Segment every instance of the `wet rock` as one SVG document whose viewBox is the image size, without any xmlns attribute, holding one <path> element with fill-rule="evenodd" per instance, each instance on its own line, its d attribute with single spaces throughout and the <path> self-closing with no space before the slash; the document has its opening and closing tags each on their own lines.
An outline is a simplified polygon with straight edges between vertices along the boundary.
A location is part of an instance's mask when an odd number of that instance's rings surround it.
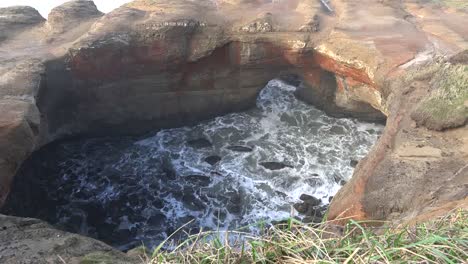
<svg viewBox="0 0 468 264">
<path fill-rule="evenodd" d="M 229 146 L 226 148 L 232 151 L 239 152 L 252 152 L 253 150 L 253 148 L 246 146 L 236 145 L 232 145 L 234 146 Z"/>
<path fill-rule="evenodd" d="M 161 199 L 157 199 L 153 201 L 152 200 L 152 204 L 155 208 L 162 209 L 164 207 L 164 203 Z"/>
<path fill-rule="evenodd" d="M 111 237 L 114 232 L 118 227 L 118 225 L 110 223 L 104 223 L 98 227 L 96 231 L 97 231 L 97 238 L 102 239 L 106 239 L 110 237 Z"/>
<path fill-rule="evenodd" d="M 356 167 L 359 162 L 358 160 L 352 159 L 350 162 L 350 166 L 354 168 Z"/>
<path fill-rule="evenodd" d="M 309 206 L 305 203 L 297 203 L 293 205 L 294 209 L 301 214 L 306 214 L 308 212 Z"/>
<path fill-rule="evenodd" d="M 328 199 L 329 203 L 331 203 L 332 199 L 333 201 L 334 196 L 330 196 Z"/>
<path fill-rule="evenodd" d="M 308 204 L 312 206 L 318 206 L 321 202 L 321 200 L 310 195 L 304 194 L 302 194 L 299 199 L 303 201 L 303 202 Z"/>
<path fill-rule="evenodd" d="M 316 216 L 320 214 L 321 213 L 319 213 L 321 209 L 319 205 L 321 204 L 321 200 L 310 195 L 305 194 L 301 194 L 300 199 L 304 202 L 294 204 L 293 206 L 299 213 L 304 215 L 307 216 Z"/>
<path fill-rule="evenodd" d="M 267 169 L 272 170 L 280 170 L 286 168 L 293 168 L 292 166 L 279 162 L 261 162 L 260 165 Z"/>
<path fill-rule="evenodd" d="M 278 78 L 287 84 L 297 87 L 298 86 L 301 84 L 302 80 L 300 76 L 295 74 L 280 74 L 280 75 Z"/>
<path fill-rule="evenodd" d="M 106 212 L 102 205 L 97 203 L 92 202 L 85 205 L 83 207 L 87 214 L 87 221 L 89 225 L 96 226 L 104 223 L 105 221 L 106 216 Z"/>
<path fill-rule="evenodd" d="M 136 233 L 136 229 L 118 229 L 114 231 L 113 236 L 115 242 L 127 241 L 132 239 L 132 238 Z"/>
<path fill-rule="evenodd" d="M 219 162 L 220 160 L 221 162 L 221 157 L 216 155 L 211 155 L 213 156 L 209 156 L 204 159 L 205 162 L 213 166 Z"/>
<path fill-rule="evenodd" d="M 189 175 L 184 177 L 187 181 L 191 183 L 195 183 L 196 185 L 203 186 L 207 187 L 206 186 L 210 185 L 211 181 L 211 179 L 209 176 L 201 175 Z"/>
<path fill-rule="evenodd" d="M 330 133 L 337 134 L 342 135 L 340 134 L 345 134 L 345 132 L 346 132 L 344 128 L 339 126 L 332 126 L 329 130 Z"/>
<path fill-rule="evenodd" d="M 281 121 L 291 126 L 298 126 L 298 123 L 295 117 L 290 115 L 289 113 L 283 113 L 280 118 Z"/>
<path fill-rule="evenodd" d="M 303 218 L 302 222 L 307 223 L 320 223 L 322 222 L 322 218 L 317 216 L 307 216 Z"/>
<path fill-rule="evenodd" d="M 66 224 L 64 228 L 69 229 L 67 230 L 72 230 L 75 232 L 80 232 L 81 228 L 85 223 L 85 220 L 81 214 L 72 214 Z"/>
<path fill-rule="evenodd" d="M 344 186 L 346 183 L 346 181 L 340 176 L 336 174 L 334 176 L 333 174 L 334 181 L 338 184 L 342 186 Z"/>
<path fill-rule="evenodd" d="M 177 178 L 177 174 L 171 162 L 171 161 L 164 159 L 161 166 L 162 166 L 163 175 L 163 179 L 168 180 L 174 180 Z"/>
<path fill-rule="evenodd" d="M 135 207 L 139 205 L 140 205 L 140 194 L 136 193 L 130 193 L 128 196 L 128 203 L 129 203 L 131 207 Z"/>
<path fill-rule="evenodd" d="M 184 204 L 184 206 L 190 210 L 195 211 L 202 211 L 206 209 L 206 205 L 202 202 L 192 193 L 184 193 L 184 195 L 182 197 L 182 201 Z"/>
<path fill-rule="evenodd" d="M 154 214 L 150 217 L 148 218 L 147 223 L 148 225 L 153 226 L 160 226 L 164 224 L 166 220 L 166 216 L 164 214 L 160 213 L 155 213 L 157 214 Z"/>
<path fill-rule="evenodd" d="M 212 143 L 208 140 L 204 138 L 197 138 L 199 139 L 188 140 L 187 143 L 189 146 L 197 149 L 206 148 L 212 147 Z"/>
<path fill-rule="evenodd" d="M 233 214 L 241 214 L 242 210 L 242 199 L 241 195 L 237 192 L 232 192 L 228 193 L 229 199 L 225 209 L 229 210 L 227 211 Z"/>
</svg>

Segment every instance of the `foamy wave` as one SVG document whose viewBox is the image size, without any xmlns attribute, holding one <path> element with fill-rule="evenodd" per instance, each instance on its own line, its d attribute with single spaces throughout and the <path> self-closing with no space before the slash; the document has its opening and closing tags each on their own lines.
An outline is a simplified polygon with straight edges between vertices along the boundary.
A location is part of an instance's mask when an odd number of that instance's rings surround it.
<svg viewBox="0 0 468 264">
<path fill-rule="evenodd" d="M 141 240 L 147 245 L 156 244 L 181 225 L 194 218 L 193 228 L 226 229 L 249 225 L 262 220 L 280 220 L 289 216 L 293 203 L 297 202 L 300 195 L 306 193 L 321 199 L 324 205 L 339 189 L 341 180 L 348 181 L 353 171 L 350 160 L 364 157 L 383 129 L 378 125 L 362 123 L 352 119 L 338 119 L 326 116 L 323 112 L 297 100 L 294 95 L 295 87 L 274 79 L 261 92 L 257 100 L 257 107 L 249 111 L 221 116 L 195 126 L 163 130 L 143 140 L 119 144 L 88 141 L 84 144 L 70 143 L 63 147 L 78 158 L 64 157 L 59 162 L 60 171 L 63 181 L 56 182 L 57 187 L 66 184 L 72 186 L 70 192 L 56 192 L 57 199 L 66 201 L 59 209 L 58 215 L 59 223 L 68 225 L 78 198 L 87 201 L 96 201 L 106 209 L 105 224 L 112 230 L 130 230 L 127 240 L 115 241 L 114 245 L 126 248 Z M 263 167 L 261 162 L 278 162 L 286 165 L 281 170 L 270 170 Z M 217 155 L 222 159 L 213 166 L 204 161 L 207 156 Z M 229 150 L 233 146 L 245 147 L 244 152 Z M 200 146 L 188 144 L 198 138 Z M 83 190 L 90 193 L 83 197 Z M 245 151 L 252 147 L 252 152 Z"/>
</svg>

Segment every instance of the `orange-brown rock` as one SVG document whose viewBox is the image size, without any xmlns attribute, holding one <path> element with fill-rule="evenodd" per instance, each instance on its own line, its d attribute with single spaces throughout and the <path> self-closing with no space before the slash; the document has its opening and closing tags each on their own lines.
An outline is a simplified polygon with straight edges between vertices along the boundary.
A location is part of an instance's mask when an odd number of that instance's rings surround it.
<svg viewBox="0 0 468 264">
<path fill-rule="evenodd" d="M 397 155 L 406 144 L 417 142 L 429 132 L 421 128 L 411 128 L 409 113 L 411 107 L 424 95 L 425 85 L 419 86 L 410 94 L 395 81 L 415 64 L 428 59 L 435 53 L 451 54 L 464 48 L 466 44 L 464 29 L 451 23 L 444 10 L 428 11 L 428 17 L 419 17 L 426 7 L 410 1 L 334 0 L 332 4 L 336 13 L 331 15 L 323 11 L 319 1 L 302 0 L 280 1 L 232 0 L 136 0 L 103 16 L 90 1 L 76 0 L 53 10 L 47 23 L 29 8 L 0 9 L 0 26 L 8 25 L 15 30 L 1 36 L 0 49 L 0 109 L 4 114 L 0 120 L 0 206 L 8 191 L 10 182 L 17 168 L 30 153 L 45 144 L 64 137 L 91 134 L 137 134 L 152 129 L 185 124 L 228 112 L 241 110 L 252 106 L 259 91 L 269 80 L 285 73 L 294 73 L 304 78 L 297 95 L 334 115 L 359 117 L 375 121 L 387 115 L 387 128 L 370 155 L 358 165 L 354 177 L 333 200 L 329 216 L 334 219 L 344 212 L 359 219 L 371 218 L 390 219 L 400 214 L 412 215 L 428 204 L 428 196 L 423 192 L 438 184 L 451 186 L 457 183 L 450 168 L 459 166 L 463 156 L 461 150 L 447 158 L 445 149 L 455 143 L 453 134 L 443 132 L 432 137 L 447 137 L 448 146 L 435 142 L 429 147 L 440 149 L 441 155 L 424 161 Z M 434 201 L 441 202 L 455 200 L 461 191 L 455 188 L 434 190 Z M 459 21 L 468 21 L 464 13 L 452 10 L 450 16 Z M 449 181 L 435 180 L 431 173 L 435 167 L 442 169 L 439 173 Z M 400 199 L 388 199 L 398 196 L 400 192 L 415 192 Z M 442 14 L 444 18 L 437 22 L 430 18 Z M 414 204 L 414 194 L 425 198 Z M 415 184 L 422 187 L 416 192 Z M 454 194 L 444 196 L 445 191 Z"/>
</svg>

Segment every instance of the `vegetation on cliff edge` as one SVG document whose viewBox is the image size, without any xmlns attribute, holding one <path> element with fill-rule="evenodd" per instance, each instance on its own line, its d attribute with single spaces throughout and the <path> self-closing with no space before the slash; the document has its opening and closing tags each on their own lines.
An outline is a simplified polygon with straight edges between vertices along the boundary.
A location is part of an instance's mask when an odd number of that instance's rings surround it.
<svg viewBox="0 0 468 264">
<path fill-rule="evenodd" d="M 158 248 L 154 251 L 153 255 L 145 260 L 153 264 L 160 263 L 285 263 L 466 263 L 468 259 L 468 211 L 459 210 L 439 219 L 413 226 L 383 227 L 366 227 L 364 222 L 351 221 L 343 228 L 334 226 L 329 222 L 314 226 L 300 223 L 294 220 L 290 220 L 286 223 L 266 228 L 263 235 L 255 236 L 246 233 L 234 232 L 224 233 L 202 232 L 189 238 L 170 251 L 164 251 Z M 225 239 L 228 235 L 233 236 L 242 234 L 243 239 L 234 241 Z"/>
<path fill-rule="evenodd" d="M 462 9 L 468 10 L 468 2 L 465 0 L 420 0 L 420 2 L 425 3 L 435 4 L 435 5 L 443 7 L 448 7 L 458 9 L 464 10 Z"/>
<path fill-rule="evenodd" d="M 456 65 L 447 63 L 435 63 L 417 70 L 420 71 L 413 76 L 416 81 L 427 77 L 431 78 L 430 83 L 431 90 L 428 97 L 424 98 L 412 114 L 412 118 L 420 125 L 423 125 L 430 129 L 440 130 L 462 126 L 467 122 L 468 118 L 468 66 L 461 64 Z"/>
</svg>

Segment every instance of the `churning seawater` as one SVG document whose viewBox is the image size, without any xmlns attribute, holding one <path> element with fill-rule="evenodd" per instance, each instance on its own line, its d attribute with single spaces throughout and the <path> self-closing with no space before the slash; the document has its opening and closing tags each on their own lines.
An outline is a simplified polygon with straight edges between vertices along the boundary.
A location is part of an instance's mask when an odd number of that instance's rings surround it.
<svg viewBox="0 0 468 264">
<path fill-rule="evenodd" d="M 153 136 L 141 140 L 123 139 L 90 139 L 63 143 L 54 147 L 48 164 L 47 197 L 55 207 L 53 217 L 49 217 L 49 221 L 68 230 L 98 238 L 122 249 L 126 249 L 143 244 L 150 246 L 158 244 L 180 226 L 193 219 L 192 228 L 232 229 L 264 220 L 280 220 L 290 216 L 292 206 L 303 193 L 315 196 L 325 204 L 351 176 L 353 171 L 351 161 L 363 158 L 380 135 L 383 126 L 350 119 L 340 119 L 329 117 L 319 110 L 296 99 L 294 95 L 295 87 L 273 79 L 259 94 L 255 108 L 245 112 L 229 114 L 203 122 L 195 126 L 161 130 Z"/>
</svg>

